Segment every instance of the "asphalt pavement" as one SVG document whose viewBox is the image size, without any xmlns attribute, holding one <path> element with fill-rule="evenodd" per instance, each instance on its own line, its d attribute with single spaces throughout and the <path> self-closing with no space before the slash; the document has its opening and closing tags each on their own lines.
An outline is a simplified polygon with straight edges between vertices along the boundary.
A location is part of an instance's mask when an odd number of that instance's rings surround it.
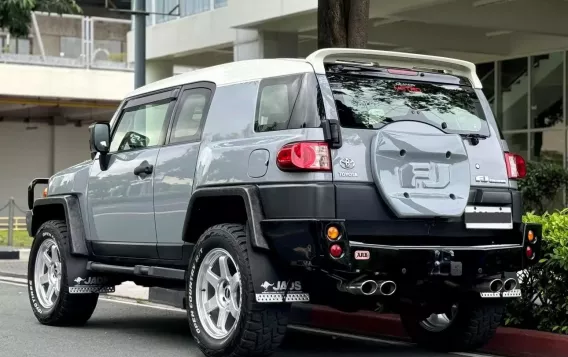
<svg viewBox="0 0 568 357">
<path fill-rule="evenodd" d="M 39 325 L 30 308 L 25 284 L 9 283 L 0 279 L 0 357 L 41 357 L 101 357 L 105 356 L 138 357 L 180 356 L 189 357 L 199 357 L 203 356 L 191 338 L 185 312 L 175 309 L 129 301 L 101 298 L 93 316 L 86 326 L 78 328 L 59 328 Z M 291 328 L 281 349 L 274 357 L 344 356 L 356 357 L 369 356 L 392 357 L 448 357 L 457 355 L 421 351 L 412 346 L 402 343 L 381 342 L 348 338 L 295 330 Z M 482 356 L 464 354 L 461 356 Z"/>
</svg>

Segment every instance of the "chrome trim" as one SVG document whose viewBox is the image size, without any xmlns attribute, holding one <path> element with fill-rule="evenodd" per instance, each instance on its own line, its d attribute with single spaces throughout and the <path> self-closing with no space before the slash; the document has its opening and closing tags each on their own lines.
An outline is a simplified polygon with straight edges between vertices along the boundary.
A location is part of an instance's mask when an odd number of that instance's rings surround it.
<svg viewBox="0 0 568 357">
<path fill-rule="evenodd" d="M 353 241 L 351 241 L 350 246 L 358 247 L 371 248 L 381 249 L 398 250 L 445 250 L 443 251 L 452 250 L 478 250 L 487 251 L 492 250 L 515 249 L 522 249 L 522 245 L 514 244 L 481 245 L 477 246 L 401 246 L 389 245 L 371 244 Z"/>
</svg>

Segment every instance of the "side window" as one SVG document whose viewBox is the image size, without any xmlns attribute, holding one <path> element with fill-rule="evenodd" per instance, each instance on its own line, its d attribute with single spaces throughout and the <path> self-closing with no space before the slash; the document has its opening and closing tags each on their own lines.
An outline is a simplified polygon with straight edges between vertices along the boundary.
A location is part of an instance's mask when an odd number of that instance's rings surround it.
<svg viewBox="0 0 568 357">
<path fill-rule="evenodd" d="M 177 143 L 195 140 L 199 139 L 202 122 L 208 113 L 206 113 L 211 94 L 211 90 L 204 88 L 198 88 L 196 89 L 190 89 L 183 92 L 180 98 L 179 106 L 172 130 L 170 139 L 170 143 Z"/>
<path fill-rule="evenodd" d="M 153 103 L 127 109 L 123 112 L 113 136 L 110 147 L 110 152 L 125 151 L 151 147 L 160 145 L 160 139 L 166 130 L 168 121 L 167 114 L 171 100 L 163 102 Z"/>
<path fill-rule="evenodd" d="M 262 132 L 287 129 L 300 88 L 302 80 L 302 75 L 290 76 L 265 79 L 261 81 L 257 106 L 257 112 L 255 122 L 255 131 Z"/>
</svg>

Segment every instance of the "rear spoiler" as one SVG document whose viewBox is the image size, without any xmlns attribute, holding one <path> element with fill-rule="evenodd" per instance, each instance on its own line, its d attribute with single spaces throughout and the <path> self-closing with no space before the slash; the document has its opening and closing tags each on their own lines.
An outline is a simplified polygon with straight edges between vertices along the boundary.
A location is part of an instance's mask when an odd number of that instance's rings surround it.
<svg viewBox="0 0 568 357">
<path fill-rule="evenodd" d="M 373 62 L 380 66 L 400 68 L 428 71 L 429 70 L 444 71 L 446 73 L 467 78 L 471 83 L 474 88 L 482 89 L 482 85 L 477 75 L 475 64 L 466 61 L 449 58 L 409 53 L 396 52 L 373 50 L 341 48 L 320 49 L 310 55 L 306 59 L 313 67 L 316 74 L 325 75 L 325 70 L 324 63 L 333 63 L 337 61 Z"/>
</svg>

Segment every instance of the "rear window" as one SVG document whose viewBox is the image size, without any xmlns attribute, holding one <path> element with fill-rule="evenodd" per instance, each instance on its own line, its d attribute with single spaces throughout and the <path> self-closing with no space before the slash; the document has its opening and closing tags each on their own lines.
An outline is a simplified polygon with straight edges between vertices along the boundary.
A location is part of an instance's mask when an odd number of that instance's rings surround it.
<svg viewBox="0 0 568 357">
<path fill-rule="evenodd" d="M 488 129 L 486 119 L 480 101 L 472 87 L 453 84 L 437 83 L 365 76 L 332 73 L 328 73 L 328 78 L 333 93 L 342 127 L 368 129 L 377 129 L 390 122 L 405 120 L 422 121 L 440 128 L 446 127 L 446 131 L 461 133 L 475 133 L 488 136 Z"/>
</svg>

